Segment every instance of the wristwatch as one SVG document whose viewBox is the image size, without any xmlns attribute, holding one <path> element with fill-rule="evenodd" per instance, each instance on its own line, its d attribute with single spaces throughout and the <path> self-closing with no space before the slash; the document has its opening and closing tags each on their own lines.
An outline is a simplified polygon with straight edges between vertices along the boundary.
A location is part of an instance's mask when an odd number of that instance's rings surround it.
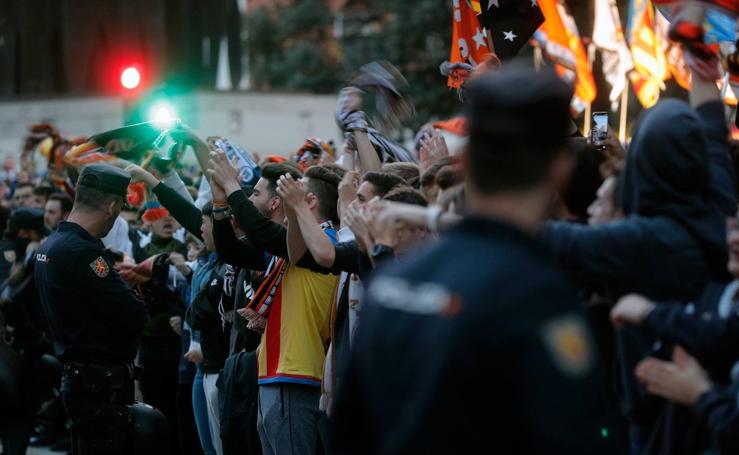
<svg viewBox="0 0 739 455">
<path fill-rule="evenodd" d="M 382 256 L 386 254 L 393 254 L 395 250 L 391 247 L 386 245 L 380 244 L 376 244 L 373 249 L 371 255 L 373 259 Z"/>
</svg>

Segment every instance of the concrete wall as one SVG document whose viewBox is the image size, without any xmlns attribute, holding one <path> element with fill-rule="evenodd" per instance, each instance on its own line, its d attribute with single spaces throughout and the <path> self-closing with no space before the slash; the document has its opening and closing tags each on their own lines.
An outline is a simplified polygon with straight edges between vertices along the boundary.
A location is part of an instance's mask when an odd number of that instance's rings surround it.
<svg viewBox="0 0 739 455">
<path fill-rule="evenodd" d="M 228 93 L 196 92 L 171 100 L 182 120 L 204 136 L 213 135 L 225 136 L 250 151 L 256 151 L 262 155 L 275 154 L 287 155 L 297 150 L 306 137 L 315 136 L 340 143 L 341 136 L 334 119 L 335 97 L 298 94 Z M 45 100 L 0 102 L 0 158 L 9 153 L 18 154 L 21 149 L 27 126 L 34 123 L 47 122 L 55 123 L 65 135 L 90 135 L 121 126 L 123 117 L 123 104 L 119 98 L 92 97 Z"/>
</svg>

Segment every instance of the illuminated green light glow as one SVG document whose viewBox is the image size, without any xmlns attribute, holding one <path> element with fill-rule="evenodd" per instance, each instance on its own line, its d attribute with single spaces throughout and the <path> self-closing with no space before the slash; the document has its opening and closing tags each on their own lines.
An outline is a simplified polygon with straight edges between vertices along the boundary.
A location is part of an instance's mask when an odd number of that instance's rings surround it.
<svg viewBox="0 0 739 455">
<path fill-rule="evenodd" d="M 153 122 L 158 127 L 164 129 L 169 129 L 174 126 L 177 119 L 177 116 L 172 105 L 163 101 L 161 101 L 154 104 L 149 111 L 149 120 Z"/>
</svg>

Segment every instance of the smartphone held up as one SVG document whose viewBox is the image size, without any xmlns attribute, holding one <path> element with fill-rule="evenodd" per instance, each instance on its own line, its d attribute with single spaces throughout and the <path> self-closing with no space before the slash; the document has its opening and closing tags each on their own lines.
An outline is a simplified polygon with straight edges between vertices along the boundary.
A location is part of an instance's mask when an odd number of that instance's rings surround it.
<svg viewBox="0 0 739 455">
<path fill-rule="evenodd" d="M 602 146 L 602 142 L 607 139 L 608 135 L 608 112 L 594 112 L 592 115 L 591 141 L 594 145 L 598 146 Z"/>
</svg>

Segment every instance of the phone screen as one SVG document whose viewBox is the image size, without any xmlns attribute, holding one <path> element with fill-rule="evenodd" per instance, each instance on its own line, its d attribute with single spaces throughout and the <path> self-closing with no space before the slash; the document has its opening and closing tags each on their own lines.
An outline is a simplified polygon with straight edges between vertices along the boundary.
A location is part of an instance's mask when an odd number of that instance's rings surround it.
<svg viewBox="0 0 739 455">
<path fill-rule="evenodd" d="M 608 113 L 604 112 L 596 112 L 592 114 L 592 125 L 591 134 L 592 142 L 596 145 L 600 145 L 602 141 L 607 138 L 608 130 Z"/>
</svg>

